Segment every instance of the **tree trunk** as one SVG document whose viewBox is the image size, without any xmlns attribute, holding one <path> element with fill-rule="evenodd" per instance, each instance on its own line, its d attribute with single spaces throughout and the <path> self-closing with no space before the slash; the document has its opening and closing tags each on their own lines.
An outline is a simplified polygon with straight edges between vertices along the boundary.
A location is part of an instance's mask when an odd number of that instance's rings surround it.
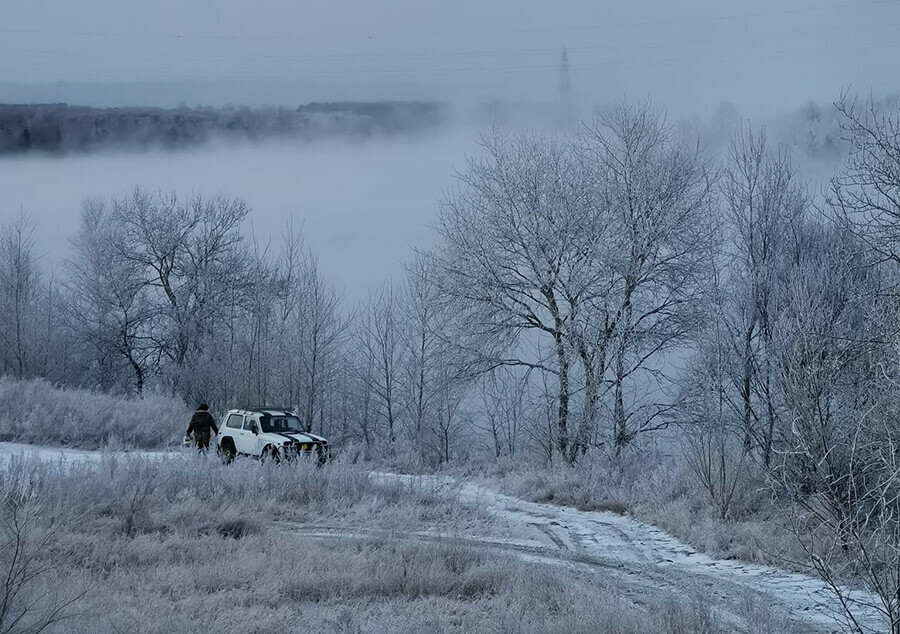
<svg viewBox="0 0 900 634">
<path fill-rule="evenodd" d="M 616 376 L 614 392 L 614 411 L 613 415 L 615 434 L 615 450 L 617 455 L 630 441 L 627 426 L 627 420 L 624 403 L 624 391 L 623 387 L 624 377 L 624 365 L 625 351 L 623 345 L 616 355 Z"/>
<path fill-rule="evenodd" d="M 595 430 L 597 399 L 598 401 L 598 387 L 596 367 L 592 358 L 583 342 L 579 343 L 579 356 L 581 360 L 585 376 L 584 410 L 580 427 L 576 441 L 572 446 L 569 460 L 574 463 L 577 459 L 585 454 Z"/>
<path fill-rule="evenodd" d="M 742 421 L 744 436 L 743 440 L 744 450 L 748 452 L 752 449 L 753 441 L 752 400 L 752 373 L 753 369 L 752 358 L 753 354 L 752 347 L 753 334 L 755 327 L 755 321 L 750 324 L 746 332 L 744 346 L 743 372 L 741 390 L 741 397 L 743 405 Z"/>
<path fill-rule="evenodd" d="M 569 402 L 569 362 L 561 332 L 557 329 L 553 334 L 556 350 L 559 374 L 558 405 L 557 410 L 558 450 L 565 459 L 569 460 L 569 435 L 568 424 Z"/>
<path fill-rule="evenodd" d="M 145 380 L 143 370 L 138 362 L 132 358 L 130 361 L 135 375 L 136 387 L 137 392 L 138 396 L 142 396 L 143 394 Z"/>
</svg>

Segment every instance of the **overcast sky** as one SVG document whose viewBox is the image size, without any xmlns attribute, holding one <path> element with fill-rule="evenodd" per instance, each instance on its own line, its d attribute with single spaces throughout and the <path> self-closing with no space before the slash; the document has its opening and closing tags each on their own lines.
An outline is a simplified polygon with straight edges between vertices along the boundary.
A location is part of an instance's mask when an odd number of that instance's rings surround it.
<svg viewBox="0 0 900 634">
<path fill-rule="evenodd" d="M 815 99 L 829 101 L 844 87 L 880 93 L 896 91 L 900 82 L 900 0 L 634 0 L 630 2 L 601 0 L 326 0 L 316 2 L 287 0 L 0 0 L 0 82 L 131 82 L 214 79 L 234 86 L 236 101 L 245 80 L 290 81 L 303 87 L 303 100 L 346 98 L 405 98 L 549 100 L 555 97 L 560 49 L 570 49 L 573 86 L 578 97 L 593 104 L 628 95 L 649 96 L 672 108 L 703 108 L 727 98 L 748 109 L 777 109 Z"/>
</svg>

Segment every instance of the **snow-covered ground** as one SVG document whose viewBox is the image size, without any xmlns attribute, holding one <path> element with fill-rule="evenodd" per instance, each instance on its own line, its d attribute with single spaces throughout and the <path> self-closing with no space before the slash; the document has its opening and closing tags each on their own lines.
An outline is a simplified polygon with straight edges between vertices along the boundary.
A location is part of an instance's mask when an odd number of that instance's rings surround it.
<svg viewBox="0 0 900 634">
<path fill-rule="evenodd" d="M 495 535 L 453 534 L 437 530 L 398 534 L 404 539 L 450 541 L 551 565 L 565 566 L 589 571 L 617 580 L 631 600 L 641 604 L 662 593 L 704 595 L 735 631 L 742 631 L 746 602 L 753 598 L 785 619 L 783 632 L 836 632 L 844 630 L 842 617 L 833 593 L 819 579 L 775 568 L 713 558 L 700 553 L 653 526 L 607 512 L 584 511 L 552 505 L 528 502 L 500 493 L 484 485 L 442 477 L 372 473 L 372 478 L 446 487 L 447 493 L 496 515 L 501 521 Z M 0 461 L 15 455 L 33 455 L 42 459 L 75 463 L 100 459 L 102 452 L 0 443 Z M 368 538 L 379 531 L 349 526 L 295 524 L 279 521 L 278 528 L 305 539 L 341 539 Z M 851 594 L 856 604 L 856 617 L 866 634 L 884 631 L 884 624 L 870 595 L 858 592 Z M 133 455 L 170 459 L 189 456 L 191 452 L 129 452 Z"/>
<path fill-rule="evenodd" d="M 75 463 L 100 460 L 105 453 L 114 453 L 142 457 L 151 457 L 160 458 L 184 455 L 181 451 L 143 451 L 139 450 L 129 451 L 106 452 L 56 447 L 50 447 L 8 442 L 0 442 L 0 462 L 15 456 L 33 456 L 44 460 L 69 463 Z"/>
<path fill-rule="evenodd" d="M 822 581 L 812 577 L 771 567 L 708 557 L 653 526 L 608 512 L 586 511 L 546 504 L 528 502 L 498 492 L 479 484 L 429 476 L 403 476 L 383 473 L 376 476 L 387 479 L 428 479 L 458 487 L 460 497 L 482 508 L 491 510 L 505 520 L 512 538 L 496 540 L 495 547 L 518 552 L 526 557 L 597 569 L 618 579 L 636 601 L 649 594 L 667 591 L 676 594 L 700 590 L 737 630 L 741 630 L 741 603 L 755 597 L 791 621 L 785 632 L 834 632 L 848 629 L 834 594 Z M 849 592 L 857 621 L 866 633 L 884 632 L 885 624 L 877 609 L 875 597 L 865 592 Z"/>
<path fill-rule="evenodd" d="M 737 604 L 751 594 L 763 598 L 772 608 L 783 612 L 799 625 L 809 626 L 811 631 L 833 630 L 842 619 L 833 593 L 819 579 L 770 567 L 713 558 L 698 552 L 657 528 L 629 518 L 606 512 L 587 512 L 545 504 L 530 503 L 468 483 L 463 488 L 463 494 L 494 509 L 510 522 L 526 526 L 551 542 L 556 548 L 572 557 L 609 569 L 625 583 L 644 593 L 667 589 L 677 593 L 679 588 L 700 587 L 713 601 L 722 614 L 738 616 Z M 851 596 L 858 606 L 858 618 L 867 631 L 882 632 L 884 624 L 874 607 L 874 596 L 854 591 Z"/>
</svg>

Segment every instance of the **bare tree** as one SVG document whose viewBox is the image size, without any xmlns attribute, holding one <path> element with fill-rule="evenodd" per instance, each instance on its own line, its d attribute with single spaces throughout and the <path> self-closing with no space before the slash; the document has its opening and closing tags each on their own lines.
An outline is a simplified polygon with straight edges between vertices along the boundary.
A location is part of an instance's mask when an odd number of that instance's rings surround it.
<svg viewBox="0 0 900 634">
<path fill-rule="evenodd" d="M 866 266 L 865 251 L 844 229 L 809 225 L 801 232 L 793 265 L 784 282 L 784 325 L 776 333 L 778 379 L 790 422 L 790 435 L 781 441 L 781 461 L 775 473 L 793 501 L 806 511 L 799 519 L 798 534 L 807 548 L 814 568 L 837 593 L 852 624 L 856 629 L 853 600 L 841 587 L 853 577 L 863 580 L 881 600 L 881 607 L 894 632 L 899 631 L 896 578 L 900 568 L 895 483 L 896 475 L 890 454 L 896 438 L 895 414 L 897 363 L 895 348 L 884 336 L 886 325 L 896 320 L 896 303 L 883 297 L 880 290 L 885 280 L 878 269 Z"/>
<path fill-rule="evenodd" d="M 683 390 L 678 407 L 685 463 L 704 491 L 721 519 L 729 519 L 742 486 L 746 483 L 750 454 L 743 440 L 743 429 L 735 412 L 735 400 L 732 394 L 732 348 L 731 333 L 726 321 L 728 303 L 720 283 L 721 271 L 714 260 L 709 263 L 714 272 L 712 287 L 707 295 L 706 319 L 699 329 L 696 350 L 690 366 L 680 381 Z"/>
<path fill-rule="evenodd" d="M 192 392 L 189 372 L 182 372 L 189 364 L 190 356 L 200 350 L 204 337 L 210 333 L 209 327 L 218 297 L 229 288 L 232 279 L 241 272 L 246 257 L 240 249 L 242 238 L 238 230 L 249 210 L 243 201 L 219 196 L 211 198 L 195 195 L 187 201 L 181 201 L 176 194 L 152 193 L 136 189 L 128 196 L 112 201 L 112 216 L 117 232 L 117 246 L 124 261 L 140 266 L 149 283 L 156 291 L 155 304 L 164 331 L 158 339 L 161 353 L 174 363 L 176 380 L 186 396 Z"/>
<path fill-rule="evenodd" d="M 527 394 L 530 376 L 529 370 L 519 373 L 509 368 L 497 368 L 483 377 L 479 385 L 481 416 L 484 422 L 480 427 L 482 431 L 489 434 L 494 456 L 498 458 L 502 456 L 514 457 L 519 450 L 527 415 L 526 411 L 528 403 Z"/>
<path fill-rule="evenodd" d="M 809 204 L 796 170 L 786 154 L 769 152 L 764 131 L 755 134 L 748 128 L 733 140 L 720 186 L 726 221 L 726 252 L 730 255 L 728 284 L 732 291 L 729 329 L 732 334 L 734 355 L 741 361 L 734 378 L 739 392 L 745 449 L 759 449 L 764 464 L 768 466 L 772 460 L 773 442 L 779 415 L 773 380 L 773 337 L 778 324 L 777 288 L 779 277 L 784 273 L 797 231 Z"/>
<path fill-rule="evenodd" d="M 97 368 L 103 367 L 107 358 L 115 356 L 124 360 L 133 375 L 135 391 L 139 394 L 143 392 L 148 374 L 158 362 L 158 347 L 153 322 L 156 312 L 149 295 L 149 285 L 140 265 L 121 256 L 116 244 L 117 237 L 109 206 L 101 200 L 88 200 L 82 205 L 81 228 L 72 241 L 74 253 L 67 263 L 69 293 L 77 307 L 70 319 L 75 331 L 91 350 Z M 115 378 L 100 371 L 100 387 L 107 389 L 115 383 Z"/>
<path fill-rule="evenodd" d="M 872 100 L 864 108 L 845 96 L 835 105 L 844 118 L 843 127 L 851 149 L 843 174 L 833 180 L 827 206 L 835 223 L 830 228 L 804 223 L 795 240 L 789 269 L 778 278 L 782 317 L 776 336 L 778 382 L 790 426 L 778 466 L 779 482 L 803 512 L 795 520 L 798 535 L 818 573 L 837 594 L 850 630 L 863 631 L 856 617 L 868 597 L 847 591 L 845 582 L 861 579 L 876 598 L 874 607 L 880 611 L 892 632 L 900 632 L 900 510 L 897 486 L 897 403 L 900 369 L 896 352 L 898 343 L 897 240 L 900 221 L 900 129 L 896 113 L 883 113 Z"/>
<path fill-rule="evenodd" d="M 231 274 L 217 282 L 219 290 L 199 347 L 188 362 L 197 393 L 217 394 L 221 403 L 289 406 L 301 416 L 307 428 L 328 432 L 332 420 L 341 417 L 329 408 L 341 400 L 331 392 L 343 389 L 339 382 L 341 357 L 349 321 L 340 309 L 341 297 L 324 279 L 314 255 L 306 248 L 301 231 L 289 225 L 282 235 L 281 246 L 276 252 L 269 244 L 261 245 L 253 238 L 248 241 L 250 248 L 240 250 L 241 262 Z"/>
<path fill-rule="evenodd" d="M 351 410 L 354 415 L 354 420 L 348 427 L 349 434 L 357 439 L 362 441 L 366 448 L 372 448 L 378 440 L 380 415 L 378 410 L 374 385 L 377 379 L 377 371 L 371 359 L 354 353 L 351 358 L 353 362 L 353 373 L 350 388 L 352 405 Z"/>
<path fill-rule="evenodd" d="M 591 216 L 593 222 L 604 222 L 612 244 L 593 253 L 604 259 L 591 261 L 591 266 L 608 272 L 583 303 L 582 311 L 595 334 L 595 348 L 601 351 L 595 364 L 598 371 L 606 364 L 611 384 L 613 443 L 617 452 L 639 433 L 659 427 L 671 404 L 648 397 L 654 384 L 667 378 L 651 365 L 663 352 L 683 344 L 697 320 L 696 305 L 705 285 L 708 257 L 714 235 L 709 221 L 714 181 L 697 145 L 680 136 L 650 104 L 635 106 L 624 104 L 604 114 L 587 128 L 580 143 L 580 154 L 591 167 L 593 196 L 589 200 L 599 211 Z M 626 399 L 628 381 L 634 382 L 632 390 L 643 397 Z"/>
<path fill-rule="evenodd" d="M 374 398 L 378 412 L 386 427 L 387 441 L 392 444 L 396 441 L 401 407 L 401 374 L 404 361 L 404 353 L 397 293 L 390 282 L 386 282 L 377 296 L 372 296 L 360 312 L 357 322 L 356 348 L 361 368 L 358 377 L 368 391 Z"/>
<path fill-rule="evenodd" d="M 849 143 L 850 153 L 841 175 L 832 180 L 829 205 L 835 217 L 867 243 L 876 261 L 890 260 L 900 265 L 900 111 L 882 107 L 871 97 L 864 105 L 844 94 L 835 105 L 841 115 L 844 140 Z"/>
<path fill-rule="evenodd" d="M 242 363 L 237 366 L 242 367 L 244 378 L 243 402 L 259 405 L 265 405 L 269 403 L 276 374 L 272 362 L 273 348 L 284 348 L 284 342 L 279 342 L 274 339 L 275 302 L 278 270 L 270 260 L 268 247 L 261 248 L 254 239 L 252 257 L 247 257 L 246 270 L 246 285 L 244 293 L 245 302 L 246 334 L 245 349 L 242 355 Z"/>
<path fill-rule="evenodd" d="M 420 253 L 407 265 L 405 285 L 401 297 L 401 324 L 404 349 L 403 392 L 403 400 L 407 423 L 407 433 L 414 447 L 420 451 L 424 448 L 427 433 L 446 386 L 442 383 L 448 379 L 455 383 L 468 383 L 477 371 L 473 372 L 470 355 L 456 343 L 458 334 L 466 329 L 466 325 L 460 322 L 453 308 L 452 300 L 442 293 L 438 277 L 440 272 L 430 253 Z"/>
<path fill-rule="evenodd" d="M 134 390 L 141 393 L 150 378 L 161 377 L 166 389 L 173 389 L 184 397 L 208 399 L 213 391 L 227 393 L 234 384 L 233 360 L 236 348 L 222 343 L 228 337 L 233 345 L 238 332 L 248 324 L 248 319 L 270 305 L 266 277 L 258 274 L 269 266 L 266 253 L 250 253 L 245 249 L 239 227 L 249 210 L 241 200 L 195 196 L 183 202 L 174 194 L 152 193 L 136 188 L 130 194 L 107 203 L 94 199 L 83 204 L 81 229 L 73 240 L 74 254 L 67 264 L 66 289 L 76 308 L 69 323 L 87 351 L 86 367 L 103 389 L 116 385 L 119 363 L 125 363 L 132 375 Z M 250 291 L 255 289 L 258 301 L 247 304 Z M 257 361 L 268 352 L 253 348 Z M 267 317 L 256 322 L 257 327 L 268 326 Z M 224 336 L 222 324 L 229 325 Z"/>
<path fill-rule="evenodd" d="M 567 338 L 571 313 L 565 302 L 566 294 L 581 286 L 573 277 L 583 274 L 590 257 L 592 236 L 584 230 L 603 226 L 582 222 L 579 217 L 585 192 L 578 179 L 582 172 L 569 147 L 557 139 L 531 135 L 511 137 L 499 132 L 482 141 L 487 159 L 470 161 L 468 172 L 461 177 L 460 188 L 445 201 L 440 212 L 439 229 L 443 243 L 435 255 L 441 290 L 456 301 L 454 309 L 463 315 L 470 336 L 458 342 L 469 347 L 483 370 L 504 365 L 529 367 L 554 374 L 557 380 L 556 441 L 559 452 L 568 457 L 570 448 L 571 350 Z M 554 348 L 549 360 L 528 355 L 528 338 L 550 337 Z"/>
<path fill-rule="evenodd" d="M 7 309 L 4 313 L 4 319 L 0 320 L 0 334 L 7 351 L 4 360 L 7 370 L 21 379 L 31 374 L 33 337 L 37 334 L 33 330 L 40 276 L 34 249 L 34 235 L 35 225 L 27 213 L 21 212 L 13 222 L 4 225 L 0 231 L 0 294 Z"/>
<path fill-rule="evenodd" d="M 465 385 L 454 372 L 451 365 L 444 365 L 439 369 L 437 378 L 439 389 L 425 434 L 426 438 L 425 457 L 430 459 L 435 464 L 445 464 L 458 457 L 467 458 L 465 439 L 470 429 L 466 422 L 464 403 L 466 399 Z"/>
<path fill-rule="evenodd" d="M 302 389 L 305 396 L 303 407 L 307 428 L 327 430 L 327 418 L 332 415 L 324 409 L 327 392 L 337 386 L 335 381 L 340 361 L 340 352 L 349 337 L 350 318 L 341 311 L 342 295 L 326 282 L 315 257 L 310 257 L 303 272 L 303 295 L 306 299 L 305 310 L 297 322 L 300 337 L 298 347 L 293 351 L 300 356 L 301 366 Z"/>
</svg>

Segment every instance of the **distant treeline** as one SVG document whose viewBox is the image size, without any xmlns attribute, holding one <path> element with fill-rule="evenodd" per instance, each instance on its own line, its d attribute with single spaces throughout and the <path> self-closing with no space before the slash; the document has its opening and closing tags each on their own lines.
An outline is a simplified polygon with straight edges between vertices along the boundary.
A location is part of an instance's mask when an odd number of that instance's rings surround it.
<svg viewBox="0 0 900 634">
<path fill-rule="evenodd" d="M 126 147 L 175 149 L 193 146 L 215 139 L 250 141 L 284 138 L 289 139 L 311 139 L 325 137 L 364 137 L 416 133 L 435 128 L 445 120 L 445 107 L 436 102 L 335 102 L 331 103 L 312 103 L 293 109 L 281 107 L 252 108 L 242 107 L 214 107 L 164 109 L 154 108 L 96 108 L 58 104 L 0 105 L 0 154 L 21 153 L 32 151 L 53 152 L 74 152 Z"/>
</svg>

